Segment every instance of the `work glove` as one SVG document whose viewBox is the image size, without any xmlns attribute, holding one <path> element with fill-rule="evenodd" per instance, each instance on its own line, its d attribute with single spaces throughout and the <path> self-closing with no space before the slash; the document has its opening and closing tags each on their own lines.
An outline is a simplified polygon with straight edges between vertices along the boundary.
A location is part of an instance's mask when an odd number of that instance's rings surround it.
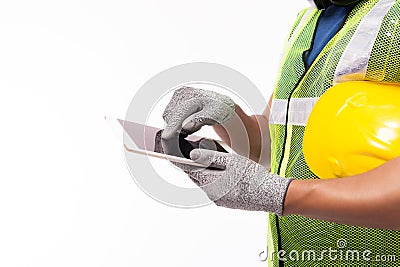
<svg viewBox="0 0 400 267">
<path fill-rule="evenodd" d="M 212 169 L 195 167 L 187 165 L 180 167 L 189 175 L 190 179 L 198 185 L 216 205 L 228 208 L 255 211 L 261 211 L 272 212 L 280 216 L 283 214 L 283 205 L 287 189 L 290 183 L 294 179 L 286 178 L 271 173 L 261 165 L 243 156 L 202 149 L 193 149 L 190 154 L 190 158 L 194 161 L 201 164 L 214 167 Z"/>
<path fill-rule="evenodd" d="M 211 91 L 189 87 L 182 87 L 175 91 L 163 114 L 163 118 L 166 123 L 165 129 L 162 134 L 162 138 L 166 140 L 174 138 L 179 133 L 186 135 L 192 134 L 205 125 L 223 124 L 229 120 L 235 113 L 235 105 L 232 99 L 227 96 Z"/>
<path fill-rule="evenodd" d="M 207 125 L 222 124 L 230 120 L 235 113 L 235 105 L 232 99 L 224 95 L 211 91 L 189 87 L 182 87 L 175 91 L 163 114 L 163 118 L 166 124 L 161 136 L 161 141 L 163 149 L 166 154 L 172 155 L 180 157 L 186 157 L 182 153 L 183 148 L 180 148 L 182 138 L 184 138 L 200 129 L 202 126 Z"/>
</svg>

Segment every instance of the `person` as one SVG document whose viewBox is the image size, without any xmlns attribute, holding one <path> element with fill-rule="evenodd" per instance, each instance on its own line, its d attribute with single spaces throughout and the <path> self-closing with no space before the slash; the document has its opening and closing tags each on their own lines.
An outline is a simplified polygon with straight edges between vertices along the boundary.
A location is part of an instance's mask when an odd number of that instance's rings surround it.
<svg viewBox="0 0 400 267">
<path fill-rule="evenodd" d="M 205 125 L 211 125 L 224 141 L 233 146 L 241 139 L 250 141 L 248 152 L 234 149 L 239 154 L 228 154 L 210 150 L 196 149 L 190 152 L 191 159 L 203 164 L 216 166 L 221 169 L 203 169 L 180 166 L 196 184 L 200 186 L 216 205 L 229 208 L 269 212 L 268 235 L 268 247 L 276 256 L 267 258 L 272 266 L 397 266 L 400 261 L 398 253 L 400 238 L 400 157 L 391 160 L 379 167 L 365 173 L 341 179 L 319 180 L 306 164 L 302 149 L 302 140 L 307 119 L 314 104 L 322 94 L 336 83 L 357 80 L 400 83 L 400 32 L 398 28 L 400 21 L 400 2 L 396 0 L 375 0 L 347 1 L 319 0 L 299 13 L 289 34 L 285 49 L 285 54 L 269 104 L 262 115 L 248 115 L 228 97 L 217 93 L 196 88 L 184 87 L 175 92 L 163 115 L 166 125 L 161 138 L 166 142 L 165 149 L 168 153 L 168 140 L 173 140 L 180 133 L 191 134 Z M 261 154 L 270 154 L 270 162 L 261 166 Z M 379 255 L 390 255 L 391 261 L 381 262 Z M 238 121 L 245 129 L 246 134 L 237 130 Z M 336 255 L 323 256 L 329 250 L 335 251 Z M 344 245 L 338 243 L 344 240 Z"/>
</svg>

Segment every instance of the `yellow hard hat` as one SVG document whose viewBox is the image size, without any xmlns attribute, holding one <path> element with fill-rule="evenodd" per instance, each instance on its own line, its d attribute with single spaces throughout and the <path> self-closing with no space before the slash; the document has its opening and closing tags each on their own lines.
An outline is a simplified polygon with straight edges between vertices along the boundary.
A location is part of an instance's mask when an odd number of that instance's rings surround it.
<svg viewBox="0 0 400 267">
<path fill-rule="evenodd" d="M 375 168 L 393 158 L 400 156 L 400 85 L 363 81 L 354 81 L 337 84 L 326 91 L 316 103 L 311 113 L 306 126 L 303 143 L 303 150 L 305 159 L 311 170 L 320 178 L 328 178 L 345 177 L 359 174 Z"/>
</svg>

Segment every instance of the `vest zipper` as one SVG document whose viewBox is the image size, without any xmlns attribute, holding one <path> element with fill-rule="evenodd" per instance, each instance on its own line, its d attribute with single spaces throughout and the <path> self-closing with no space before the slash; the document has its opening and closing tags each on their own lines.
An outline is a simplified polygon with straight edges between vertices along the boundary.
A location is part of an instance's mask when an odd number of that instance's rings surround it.
<svg viewBox="0 0 400 267">
<path fill-rule="evenodd" d="M 302 54 L 302 59 L 304 67 L 304 71 L 290 93 L 288 97 L 287 108 L 286 107 L 285 129 L 283 147 L 282 156 L 281 156 L 277 172 L 279 175 L 280 173 L 284 157 L 286 144 L 287 140 L 288 130 L 287 126 L 289 117 L 289 109 L 291 97 L 292 95 L 307 73 L 312 63 L 311 63 L 309 67 L 306 61 L 306 53 L 312 49 L 314 44 L 315 34 L 316 36 L 316 30 L 320 21 L 321 15 L 323 14 L 324 10 L 320 13 L 320 14 L 317 21 L 310 46 L 308 49 L 303 51 Z M 279 218 L 276 214 L 276 225 L 277 235 L 278 251 L 282 250 L 281 237 L 279 229 Z M 282 261 L 278 259 L 279 261 L 279 267 L 284 267 L 284 261 Z M 340 30 L 341 29 L 343 25 L 341 25 L 339 29 Z"/>
<path fill-rule="evenodd" d="M 310 65 L 308 66 L 305 58 L 306 52 L 311 50 L 313 46 L 317 27 L 320 21 L 321 16 L 324 11 L 324 9 L 319 15 L 313 34 L 311 43 L 310 48 L 302 52 L 302 59 L 304 66 L 304 71 L 295 85 L 288 97 L 288 101 L 287 105 L 285 123 L 285 130 L 282 156 L 281 156 L 277 172 L 279 175 L 283 161 L 285 152 L 285 148 L 287 140 L 287 125 L 289 116 L 289 112 L 290 100 L 292 95 L 307 73 L 310 68 L 314 63 L 320 56 L 318 55 Z M 276 220 L 277 239 L 278 247 L 278 251 L 282 249 L 281 238 L 279 228 L 279 217 L 275 214 Z M 352 11 L 348 12 L 346 17 L 342 24 L 339 27 L 338 31 L 332 38 L 328 43 L 338 34 L 343 27 L 346 22 L 348 17 L 351 12 Z M 279 267 L 284 267 L 284 261 L 279 261 Z M 324 50 L 323 48 L 319 53 L 320 55 Z M 353 7 L 354 8 L 355 4 Z"/>
</svg>

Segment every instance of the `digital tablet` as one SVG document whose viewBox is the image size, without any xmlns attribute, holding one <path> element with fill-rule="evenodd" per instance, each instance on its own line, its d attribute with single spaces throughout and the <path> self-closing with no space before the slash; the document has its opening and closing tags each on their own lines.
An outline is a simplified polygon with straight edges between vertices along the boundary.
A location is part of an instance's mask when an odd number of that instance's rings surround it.
<svg viewBox="0 0 400 267">
<path fill-rule="evenodd" d="M 120 119 L 112 119 L 119 124 L 132 141 L 135 146 L 127 144 L 124 144 L 124 147 L 127 152 L 133 153 L 141 155 L 145 155 L 156 158 L 167 159 L 173 162 L 181 163 L 199 167 L 207 167 L 207 166 L 197 163 L 188 158 L 164 154 L 156 151 L 156 144 L 157 134 L 159 135 L 162 129 L 155 127 L 134 122 Z M 232 153 L 231 148 L 227 144 L 222 141 L 218 140 L 213 140 L 219 148 L 218 150 L 222 149 L 225 152 Z M 202 139 L 203 137 L 191 135 L 184 139 L 188 140 L 187 141 L 195 143 Z"/>
</svg>

